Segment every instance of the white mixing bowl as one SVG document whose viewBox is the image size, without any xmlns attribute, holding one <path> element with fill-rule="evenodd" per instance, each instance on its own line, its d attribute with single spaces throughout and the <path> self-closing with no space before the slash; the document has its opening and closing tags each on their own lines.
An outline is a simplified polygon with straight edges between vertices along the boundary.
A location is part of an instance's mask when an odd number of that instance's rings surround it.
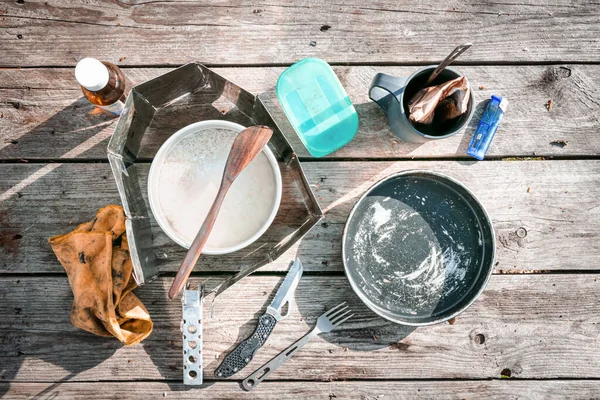
<svg viewBox="0 0 600 400">
<path fill-rule="evenodd" d="M 174 241 L 185 248 L 189 248 L 193 239 L 190 235 L 190 229 L 195 229 L 191 236 L 195 236 L 208 212 L 206 205 L 214 200 L 221 180 L 225 162 L 235 136 L 246 127 L 232 122 L 219 120 L 207 120 L 188 125 L 175 133 L 162 145 L 152 163 L 148 180 L 148 193 L 151 210 L 161 229 Z M 215 237 L 241 229 L 246 231 L 238 238 L 232 236 L 229 245 L 211 246 L 211 236 L 201 253 L 214 255 L 230 253 L 241 249 L 256 241 L 270 226 L 278 211 L 282 192 L 282 182 L 280 170 L 275 157 L 266 145 L 262 152 L 268 160 L 268 164 L 263 162 L 254 167 L 252 178 L 258 182 L 235 184 L 245 179 L 243 175 L 257 162 L 260 155 L 241 173 L 228 192 L 221 211 L 213 229 Z M 212 189 L 212 196 L 201 196 L 202 207 L 198 207 L 194 204 L 196 197 L 185 198 L 187 191 L 184 183 L 181 188 L 169 186 L 172 180 L 161 179 L 161 175 L 167 168 L 175 168 L 173 163 L 165 164 L 174 149 L 177 153 L 172 154 L 183 154 L 184 159 L 193 161 L 181 163 L 187 169 L 181 179 L 187 179 L 198 170 L 203 179 L 212 181 L 202 187 Z M 200 150 L 177 145 L 184 140 L 208 140 L 209 136 L 193 137 L 193 135 L 210 135 L 211 141 Z M 236 209 L 242 206 L 226 206 L 239 198 L 250 203 L 254 202 L 262 207 L 262 214 L 252 209 Z M 198 221 L 187 220 L 187 236 L 175 227 L 187 214 Z M 226 225 L 221 220 L 221 214 L 231 212 L 238 217 L 236 221 L 225 217 Z M 270 196 L 261 189 L 262 184 L 269 186 L 273 183 L 274 187 Z M 215 134 L 216 129 L 231 131 L 227 136 Z M 252 224 L 240 228 L 241 224 L 251 218 L 255 219 Z M 220 169 L 203 175 L 207 168 Z M 271 166 L 272 178 L 266 169 L 265 165 Z M 170 196 L 171 202 L 164 206 L 166 196 Z M 198 208 L 206 208 L 203 216 L 199 214 Z M 264 182 L 264 179 L 273 179 L 274 182 Z M 179 200 L 187 206 L 179 207 Z M 272 206 L 267 210 L 266 201 Z M 263 204 L 260 196 L 266 196 Z M 199 188 L 191 186 L 192 191 Z M 228 202 L 231 195 L 235 198 Z"/>
</svg>

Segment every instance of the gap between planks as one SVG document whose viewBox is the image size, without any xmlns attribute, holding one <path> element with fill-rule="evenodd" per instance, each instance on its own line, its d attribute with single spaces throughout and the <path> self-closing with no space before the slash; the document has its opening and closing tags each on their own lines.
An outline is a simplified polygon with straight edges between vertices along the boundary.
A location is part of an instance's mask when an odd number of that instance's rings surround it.
<svg viewBox="0 0 600 400">
<path fill-rule="evenodd" d="M 210 383 L 197 387 L 187 387 L 179 382 L 167 382 L 139 381 L 128 383 L 120 381 L 106 381 L 117 387 L 105 388 L 105 383 L 91 382 L 82 383 L 66 382 L 50 384 L 20 382 L 10 384 L 0 384 L 0 394 L 6 391 L 11 398 L 36 398 L 43 395 L 49 398 L 60 396 L 83 396 L 88 399 L 107 397 L 109 390 L 115 398 L 133 398 L 146 399 L 151 397 L 188 398 L 203 397 L 225 399 L 292 399 L 303 398 L 320 399 L 351 398 L 364 400 L 369 399 L 380 399 L 449 398 L 473 398 L 500 399 L 525 397 L 531 399 L 564 398 L 594 398 L 600 388 L 597 382 L 583 379 L 573 380 L 544 380 L 526 381 L 509 379 L 511 380 L 494 380 L 448 381 L 444 380 L 424 381 L 381 381 L 313 382 L 310 386 L 304 382 L 284 383 L 277 381 L 265 382 L 253 391 L 249 393 L 242 391 L 237 383 L 231 382 Z"/>
<path fill-rule="evenodd" d="M 406 156 L 382 158 L 352 158 L 344 157 L 318 158 L 298 157 L 300 163 L 343 162 L 400 162 L 405 161 L 409 162 L 414 161 L 433 162 L 470 161 L 475 163 L 490 162 L 537 161 L 559 161 L 600 160 L 600 155 L 590 155 L 538 156 L 503 155 L 499 156 L 491 155 L 482 160 L 476 160 L 470 157 L 435 157 L 431 158 L 425 157 L 412 157 Z M 50 163 L 69 164 L 109 164 L 108 159 L 68 158 L 21 158 L 19 159 L 0 159 L 0 164 L 46 164 Z M 136 159 L 136 164 L 151 164 L 153 159 Z M 517 158 L 514 160 L 508 160 L 505 158 Z"/>
<path fill-rule="evenodd" d="M 598 275 L 600 272 L 597 270 L 549 270 L 495 270 L 492 274 L 493 276 L 506 275 Z M 22 278 L 51 277 L 66 277 L 65 273 L 61 272 L 42 272 L 14 272 L 6 273 L 0 272 L 0 279 Z M 230 271 L 193 271 L 189 276 L 200 278 L 204 277 L 217 276 L 229 277 L 235 275 L 236 272 Z M 346 274 L 341 271 L 309 271 L 303 272 L 303 276 L 321 277 L 325 276 L 336 277 L 342 277 Z M 251 276 L 281 277 L 286 275 L 288 271 L 255 271 Z M 168 271 L 159 273 L 159 277 L 174 277 L 177 272 L 173 271 Z"/>
<path fill-rule="evenodd" d="M 456 61 L 451 64 L 454 66 L 470 66 L 475 67 L 480 66 L 499 67 L 522 66 L 544 66 L 577 65 L 600 65 L 600 61 L 578 60 L 552 60 L 550 61 L 490 61 L 492 62 L 478 61 L 471 62 L 465 61 Z M 336 67 L 422 67 L 434 64 L 439 64 L 442 60 L 436 60 L 413 62 L 328 62 L 329 66 Z M 189 62 L 198 61 L 208 68 L 259 68 L 282 67 L 287 68 L 294 63 L 252 63 L 244 64 L 216 63 L 202 62 L 198 60 L 191 60 Z M 13 69 L 17 70 L 22 69 L 62 69 L 66 68 L 70 69 L 74 68 L 75 64 L 51 65 L 30 65 L 24 66 L 4 65 L 0 64 L 0 68 L 9 70 Z M 172 64 L 125 64 L 121 65 L 118 62 L 114 64 L 123 69 L 147 68 L 162 69 L 171 69 L 180 67 L 185 64 L 176 63 Z"/>
</svg>

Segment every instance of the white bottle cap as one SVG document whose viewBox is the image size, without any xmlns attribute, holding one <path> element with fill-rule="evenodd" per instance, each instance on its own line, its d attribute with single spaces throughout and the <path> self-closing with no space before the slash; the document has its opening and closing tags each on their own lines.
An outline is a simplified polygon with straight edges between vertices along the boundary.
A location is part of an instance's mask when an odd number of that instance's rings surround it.
<svg viewBox="0 0 600 400">
<path fill-rule="evenodd" d="M 75 77 L 79 84 L 90 91 L 97 91 L 102 89 L 108 84 L 109 78 L 109 72 L 107 67 L 98 60 L 93 58 L 85 58 L 79 61 L 75 69 Z"/>
</svg>

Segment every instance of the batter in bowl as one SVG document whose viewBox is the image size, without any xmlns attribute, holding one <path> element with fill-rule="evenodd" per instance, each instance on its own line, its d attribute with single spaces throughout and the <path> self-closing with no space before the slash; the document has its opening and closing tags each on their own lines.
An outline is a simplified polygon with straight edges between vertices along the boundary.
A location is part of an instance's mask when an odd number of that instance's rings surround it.
<svg viewBox="0 0 600 400">
<path fill-rule="evenodd" d="M 158 210 L 179 239 L 189 247 L 203 222 L 217 194 L 230 148 L 238 132 L 233 129 L 206 129 L 186 135 L 170 149 L 158 171 Z M 205 247 L 205 253 L 221 252 L 225 249 L 239 246 L 250 240 L 268 222 L 274 207 L 278 206 L 277 180 L 271 163 L 263 150 L 244 170 L 233 183 L 224 201 L 213 229 Z"/>
</svg>

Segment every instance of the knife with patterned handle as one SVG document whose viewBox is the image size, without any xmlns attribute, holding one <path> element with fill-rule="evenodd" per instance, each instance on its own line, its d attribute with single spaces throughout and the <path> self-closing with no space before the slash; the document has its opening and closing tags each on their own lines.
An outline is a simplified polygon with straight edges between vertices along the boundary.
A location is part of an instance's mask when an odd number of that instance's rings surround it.
<svg viewBox="0 0 600 400">
<path fill-rule="evenodd" d="M 257 350 L 263 346 L 278 321 L 286 317 L 289 312 L 289 304 L 287 312 L 283 315 L 280 313 L 289 302 L 298 284 L 303 272 L 303 268 L 299 259 L 297 258 L 290 269 L 275 296 L 272 302 L 268 307 L 266 313 L 259 317 L 257 326 L 253 334 L 248 338 L 242 342 L 232 351 L 226 356 L 221 364 L 215 371 L 215 376 L 219 378 L 226 378 L 231 376 L 236 373 L 249 364 Z"/>
</svg>

